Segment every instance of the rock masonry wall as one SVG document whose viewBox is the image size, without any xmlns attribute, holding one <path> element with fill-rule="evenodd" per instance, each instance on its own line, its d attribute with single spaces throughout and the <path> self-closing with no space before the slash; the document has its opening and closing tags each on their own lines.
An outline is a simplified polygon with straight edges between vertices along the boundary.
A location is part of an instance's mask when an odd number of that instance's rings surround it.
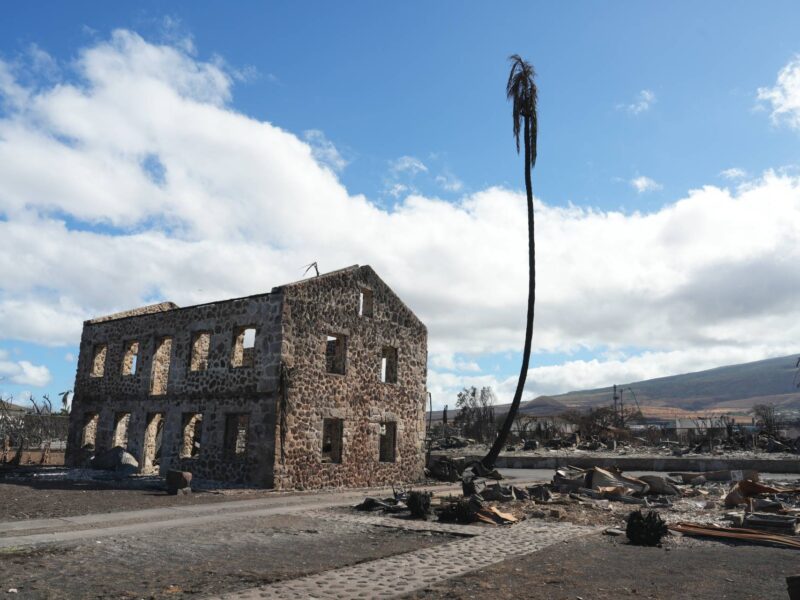
<svg viewBox="0 0 800 600">
<path fill-rule="evenodd" d="M 117 427 L 120 415 L 126 413 L 126 447 L 139 461 L 142 472 L 175 468 L 191 471 L 196 477 L 282 488 L 310 488 L 373 485 L 416 481 L 422 476 L 426 392 L 427 330 L 417 318 L 369 267 L 355 267 L 277 288 L 268 294 L 184 308 L 167 302 L 85 322 L 81 343 L 67 452 L 67 464 L 77 464 L 85 454 L 80 446 L 91 439 L 99 451 L 123 440 Z M 341 462 L 326 462 L 323 453 L 323 420 L 340 419 L 341 440 L 334 441 L 341 450 Z M 331 335 L 343 340 L 345 374 L 328 373 Z M 396 432 L 394 462 L 380 462 L 381 424 Z M 396 383 L 381 382 L 381 361 L 389 347 L 397 350 Z M 245 329 L 256 328 L 254 348 L 242 347 Z M 201 446 L 190 451 L 195 439 Z"/>
<path fill-rule="evenodd" d="M 137 459 L 143 472 L 151 471 L 160 446 L 160 469 L 178 468 L 191 471 L 198 477 L 271 486 L 274 449 L 275 400 L 278 381 L 281 341 L 281 297 L 272 293 L 251 297 L 184 308 L 150 311 L 139 309 L 129 316 L 125 313 L 113 319 L 103 318 L 85 323 L 81 344 L 70 425 L 67 458 L 69 464 L 78 463 L 86 415 L 99 414 L 94 442 L 98 450 L 110 448 L 114 442 L 116 414 L 129 412 L 127 448 Z M 229 457 L 224 448 L 224 432 L 227 415 L 242 413 L 250 415 L 246 453 Z M 236 337 L 243 326 L 257 329 L 252 366 L 232 367 Z M 187 413 L 202 414 L 201 450 L 196 457 L 182 457 L 185 417 Z M 98 372 L 95 348 L 106 347 L 103 376 L 92 376 Z M 136 343 L 136 370 L 132 372 L 131 343 Z M 192 343 L 199 333 L 207 333 L 199 345 L 195 344 L 193 358 Z M 205 352 L 204 369 L 199 369 L 197 352 Z"/>
<path fill-rule="evenodd" d="M 283 359 L 288 369 L 288 408 L 282 435 L 280 416 L 276 428 L 277 451 L 274 470 L 276 487 L 307 488 L 379 485 L 420 480 L 423 471 L 424 417 L 426 400 L 427 329 L 368 266 L 346 270 L 281 288 L 283 296 Z M 322 436 L 324 419 L 343 419 L 341 463 L 322 462 Z M 345 375 L 326 372 L 327 336 L 345 336 Z M 396 422 L 396 449 L 394 462 L 379 462 L 381 423 Z M 381 360 L 384 346 L 396 348 L 398 357 L 397 383 L 381 383 Z M 360 294 L 365 291 L 372 300 L 372 316 L 359 315 Z"/>
</svg>

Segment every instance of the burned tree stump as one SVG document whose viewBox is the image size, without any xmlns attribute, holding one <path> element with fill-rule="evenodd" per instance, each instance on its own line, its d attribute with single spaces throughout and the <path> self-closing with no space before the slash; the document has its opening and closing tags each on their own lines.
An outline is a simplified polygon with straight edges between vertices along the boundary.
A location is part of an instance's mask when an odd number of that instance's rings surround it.
<svg viewBox="0 0 800 600">
<path fill-rule="evenodd" d="M 408 494 L 407 505 L 413 517 L 416 518 L 426 520 L 431 513 L 431 501 L 432 495 L 430 492 L 410 491 Z"/>
</svg>

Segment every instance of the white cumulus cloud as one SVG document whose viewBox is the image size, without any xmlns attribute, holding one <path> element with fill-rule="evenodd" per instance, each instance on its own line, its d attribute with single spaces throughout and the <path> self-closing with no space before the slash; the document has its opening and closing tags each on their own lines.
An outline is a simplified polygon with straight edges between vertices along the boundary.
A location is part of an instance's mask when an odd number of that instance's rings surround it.
<svg viewBox="0 0 800 600">
<path fill-rule="evenodd" d="M 521 191 L 493 186 L 448 202 L 398 187 L 398 202 L 388 210 L 367 197 L 349 192 L 312 143 L 271 123 L 246 116 L 232 108 L 234 79 L 219 61 L 205 62 L 180 44 L 154 44 L 127 30 L 84 48 L 74 66 L 81 77 L 28 87 L 7 64 L 0 62 L 0 101 L 8 108 L 0 119 L 0 235 L 8 247 L 26 251 L 0 253 L 0 331 L 3 339 L 54 345 L 77 344 L 83 319 L 164 299 L 183 305 L 257 293 L 302 276 L 302 266 L 317 260 L 323 272 L 356 263 L 372 265 L 428 326 L 432 365 L 429 384 L 438 399 L 465 385 L 496 385 L 501 400 L 508 400 L 513 382 L 474 369 L 481 354 L 521 350 L 524 327 L 527 278 L 526 201 Z M 800 338 L 800 307 L 795 300 L 800 286 L 800 176 L 769 170 L 733 191 L 708 184 L 649 212 L 628 212 L 554 205 L 536 197 L 537 291 L 534 349 L 537 354 L 641 348 L 639 355 L 567 363 L 559 368 L 532 367 L 528 393 L 564 391 L 592 383 L 692 366 L 717 366 L 737 357 L 756 358 L 783 352 Z M 46 367 L 8 360 L 13 376 L 44 382 Z M 416 158 L 405 157 L 395 164 L 405 176 L 428 168 Z"/>
<path fill-rule="evenodd" d="M 724 170 L 720 172 L 720 176 L 726 179 L 733 180 L 743 179 L 743 178 L 747 177 L 747 172 L 740 168 L 736 167 L 732 167 Z"/>
<path fill-rule="evenodd" d="M 26 360 L 14 361 L 16 360 L 9 360 L 8 352 L 0 350 L 0 381 L 5 380 L 11 383 L 22 385 L 30 385 L 38 387 L 42 387 L 48 384 L 52 379 L 49 369 L 43 365 L 35 365 Z"/>
<path fill-rule="evenodd" d="M 390 170 L 394 173 L 406 173 L 412 176 L 423 172 L 427 172 L 428 170 L 427 166 L 418 158 L 411 156 L 402 156 L 398 158 L 390 161 Z"/>
<path fill-rule="evenodd" d="M 763 87 L 758 89 L 757 96 L 759 100 L 768 104 L 771 110 L 771 119 L 777 124 L 784 123 L 792 129 L 800 129 L 800 55 L 796 55 L 790 62 L 782 68 L 778 74 L 777 81 L 773 87 Z"/>
<path fill-rule="evenodd" d="M 635 100 L 631 103 L 618 105 L 618 108 L 623 109 L 635 116 L 648 111 L 656 101 L 656 96 L 654 92 L 648 89 L 643 89 L 636 95 Z"/>
<path fill-rule="evenodd" d="M 314 158 L 320 163 L 328 166 L 336 172 L 342 171 L 347 166 L 348 162 L 341 154 L 333 143 L 325 136 L 324 132 L 317 130 L 308 130 L 304 132 L 304 139 L 311 147 Z"/>
<path fill-rule="evenodd" d="M 463 188 L 463 182 L 454 175 L 448 171 L 445 171 L 435 177 L 435 182 L 444 190 L 450 192 L 460 192 Z"/>
<path fill-rule="evenodd" d="M 635 189 L 638 194 L 661 190 L 663 186 L 649 177 L 645 176 L 637 176 L 629 181 L 630 185 Z"/>
<path fill-rule="evenodd" d="M 469 372 L 479 372 L 481 369 L 477 362 L 470 360 L 465 360 L 458 358 L 452 353 L 441 353 L 430 356 L 430 363 L 433 368 L 446 371 Z"/>
</svg>

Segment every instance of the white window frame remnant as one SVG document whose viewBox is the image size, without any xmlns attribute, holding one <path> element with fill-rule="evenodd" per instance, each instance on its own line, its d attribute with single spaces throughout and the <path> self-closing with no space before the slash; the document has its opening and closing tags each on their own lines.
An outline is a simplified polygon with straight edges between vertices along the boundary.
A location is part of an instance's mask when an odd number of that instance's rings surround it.
<svg viewBox="0 0 800 600">
<path fill-rule="evenodd" d="M 372 290 L 368 288 L 360 288 L 358 314 L 361 317 L 372 317 L 374 314 L 374 294 Z"/>
</svg>

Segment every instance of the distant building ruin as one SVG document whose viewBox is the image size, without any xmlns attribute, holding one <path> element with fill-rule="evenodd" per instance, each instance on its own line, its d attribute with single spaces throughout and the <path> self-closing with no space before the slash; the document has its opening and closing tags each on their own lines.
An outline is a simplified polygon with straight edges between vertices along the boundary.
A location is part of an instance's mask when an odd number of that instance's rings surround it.
<svg viewBox="0 0 800 600">
<path fill-rule="evenodd" d="M 90 444 L 99 451 L 121 445 L 137 458 L 143 474 L 176 469 L 191 471 L 196 477 L 279 488 L 307 488 L 378 485 L 417 480 L 422 476 L 427 363 L 427 332 L 424 325 L 369 266 L 356 266 L 274 288 L 270 293 L 181 308 L 169 301 L 84 322 L 67 445 L 67 464 L 78 465 Z"/>
</svg>

